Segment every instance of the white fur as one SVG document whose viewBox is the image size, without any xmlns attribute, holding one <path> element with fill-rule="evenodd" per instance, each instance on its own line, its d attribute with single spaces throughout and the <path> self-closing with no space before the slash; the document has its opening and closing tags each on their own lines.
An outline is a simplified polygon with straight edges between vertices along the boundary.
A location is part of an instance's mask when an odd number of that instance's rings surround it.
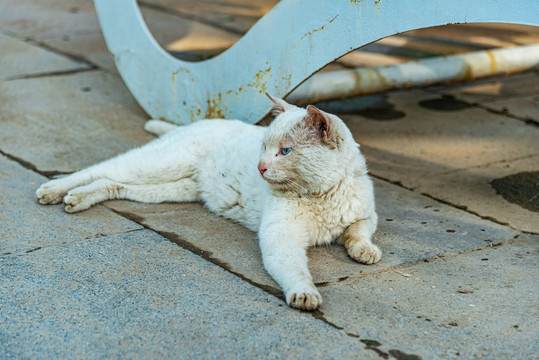
<svg viewBox="0 0 539 360">
<path fill-rule="evenodd" d="M 367 174 L 365 162 L 351 134 L 342 121 L 335 116 L 323 113 L 330 125 L 328 133 L 338 136 L 334 145 L 322 143 L 298 144 L 289 136 L 309 115 L 307 110 L 290 105 L 279 99 L 273 99 L 280 114 L 268 128 L 227 120 L 204 120 L 185 127 L 176 127 L 158 120 L 151 120 L 145 128 L 163 136 L 141 147 L 68 176 L 45 183 L 36 192 L 40 204 L 55 204 L 64 201 L 66 212 L 78 212 L 107 199 L 127 199 L 152 203 L 171 201 L 181 202 L 202 201 L 211 211 L 239 222 L 248 228 L 258 233 L 265 268 L 283 289 L 287 303 L 294 307 L 311 310 L 319 307 L 322 302 L 308 269 L 306 251 L 308 246 L 327 244 L 343 236 L 351 258 L 364 263 L 376 263 L 380 258 L 380 250 L 370 242 L 377 223 L 372 183 Z M 286 146 L 292 146 L 292 153 L 285 156 L 279 151 Z M 262 177 L 256 165 L 267 168 Z"/>
</svg>

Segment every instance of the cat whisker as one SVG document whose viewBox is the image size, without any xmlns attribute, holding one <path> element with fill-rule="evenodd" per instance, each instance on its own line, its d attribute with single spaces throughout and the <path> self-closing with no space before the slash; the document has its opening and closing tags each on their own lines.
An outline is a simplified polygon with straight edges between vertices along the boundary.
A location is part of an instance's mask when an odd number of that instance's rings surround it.
<svg viewBox="0 0 539 360">
<path fill-rule="evenodd" d="M 306 193 L 308 192 L 307 188 L 306 188 L 302 185 L 301 185 L 292 179 L 291 178 L 287 184 L 290 185 L 291 188 L 297 191 L 302 193 Z"/>
</svg>

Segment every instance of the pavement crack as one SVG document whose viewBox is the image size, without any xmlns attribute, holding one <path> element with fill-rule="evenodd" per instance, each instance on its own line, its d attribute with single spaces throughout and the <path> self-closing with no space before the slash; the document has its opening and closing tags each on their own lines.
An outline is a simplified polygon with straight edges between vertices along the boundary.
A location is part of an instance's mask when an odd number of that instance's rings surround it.
<svg viewBox="0 0 539 360">
<path fill-rule="evenodd" d="M 38 247 L 25 251 L 25 253 L 29 253 L 42 249 L 42 247 Z"/>
<path fill-rule="evenodd" d="M 326 318 L 324 313 L 320 310 L 316 310 L 308 313 L 316 319 L 324 322 L 330 326 L 334 328 L 343 332 L 346 336 L 351 337 L 357 339 L 362 343 L 366 345 L 365 349 L 373 351 L 383 359 L 387 359 L 391 356 L 398 360 L 421 360 L 420 356 L 412 354 L 408 354 L 399 350 L 393 349 L 388 351 L 387 353 L 377 348 L 383 344 L 375 340 L 364 339 L 360 339 L 360 336 L 356 334 L 347 331 L 342 327 L 330 321 Z"/>
<path fill-rule="evenodd" d="M 383 181 L 400 187 L 410 191 L 414 191 L 415 189 L 416 188 L 406 186 L 400 181 L 395 181 L 370 172 L 369 173 L 368 175 L 375 178 Z"/>
<path fill-rule="evenodd" d="M 493 217 L 479 214 L 479 213 L 469 209 L 467 206 L 455 204 L 445 200 L 438 198 L 426 193 L 420 193 L 421 195 L 436 201 L 445 205 L 453 207 L 478 217 L 484 220 L 496 223 L 497 224 L 505 226 L 513 230 L 524 233 L 535 235 L 539 235 L 539 233 L 530 231 L 525 231 L 514 227 L 508 223 L 497 219 Z"/>
<path fill-rule="evenodd" d="M 28 74 L 24 75 L 7 77 L 5 80 L 8 81 L 18 80 L 31 79 L 41 78 L 45 77 L 58 76 L 74 74 L 84 72 L 94 71 L 98 69 L 93 66 L 89 68 L 78 69 L 64 70 L 48 72 L 41 73 L 35 74 Z"/>
<path fill-rule="evenodd" d="M 514 227 L 507 222 L 502 221 L 497 219 L 490 216 L 482 215 L 477 212 L 470 210 L 467 206 L 454 203 L 439 198 L 431 195 L 427 193 L 422 192 L 418 194 L 442 204 L 448 206 L 458 209 L 467 213 L 478 217 L 484 220 L 508 227 L 509 228 L 516 231 L 534 235 L 538 235 L 539 233 L 529 231 L 525 231 Z M 370 176 L 377 179 L 400 187 L 413 192 L 418 192 L 413 188 L 411 188 L 404 185 L 399 181 L 393 181 L 375 174 L 369 173 Z M 538 155 L 533 155 L 529 157 L 537 156 Z"/>
<path fill-rule="evenodd" d="M 535 127 L 539 127 L 539 121 L 529 118 L 512 114 L 508 112 L 508 111 L 505 107 L 501 110 L 492 109 L 485 105 L 477 103 L 472 105 L 476 107 L 498 115 L 506 116 L 507 117 L 518 121 L 523 122 L 527 125 L 529 125 Z"/>
<path fill-rule="evenodd" d="M 69 174 L 69 172 L 51 171 L 45 171 L 37 169 L 35 165 L 30 162 L 23 159 L 0 150 L 0 154 L 13 161 L 16 162 L 23 167 L 27 169 L 37 173 L 50 179 L 51 178 L 58 175 L 62 175 Z"/>
<path fill-rule="evenodd" d="M 532 158 L 538 157 L 539 159 L 539 154 L 531 154 L 529 155 L 507 159 L 504 159 L 499 161 L 495 161 L 475 166 L 468 167 L 459 169 L 456 169 L 438 173 L 441 175 L 445 175 L 450 174 L 467 171 L 469 170 L 486 168 L 495 165 L 503 164 L 522 160 L 526 160 Z"/>
<path fill-rule="evenodd" d="M 280 289 L 267 285 L 256 282 L 233 270 L 226 262 L 214 257 L 210 251 L 203 250 L 175 233 L 157 230 L 152 228 L 144 223 L 144 219 L 140 216 L 124 212 L 109 208 L 110 210 L 119 215 L 138 224 L 144 228 L 154 232 L 160 235 L 184 249 L 201 257 L 205 260 L 214 264 L 245 281 L 250 284 L 283 301 L 285 301 L 284 295 Z"/>
<path fill-rule="evenodd" d="M 84 64 L 90 67 L 90 69 L 84 69 L 87 70 L 91 70 L 100 68 L 98 65 L 82 57 L 67 53 L 66 53 L 51 46 L 44 42 L 29 36 L 21 36 L 21 35 L 3 28 L 0 31 L 1 34 L 11 37 L 30 44 L 44 49 L 57 55 L 65 57 L 79 63 Z"/>
</svg>

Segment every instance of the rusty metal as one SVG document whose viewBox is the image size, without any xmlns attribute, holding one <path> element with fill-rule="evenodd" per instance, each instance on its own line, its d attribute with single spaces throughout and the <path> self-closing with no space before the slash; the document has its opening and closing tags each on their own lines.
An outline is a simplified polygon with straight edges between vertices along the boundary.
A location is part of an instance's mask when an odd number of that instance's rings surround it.
<svg viewBox="0 0 539 360">
<path fill-rule="evenodd" d="M 397 33 L 415 29 L 460 22 L 507 22 L 539 25 L 539 1 L 516 0 L 509 3 L 497 0 L 428 0 L 356 0 L 285 0 L 280 2 L 251 28 L 235 45 L 217 57 L 200 62 L 192 63 L 176 59 L 161 48 L 148 30 L 135 0 L 94 0 L 104 36 L 122 78 L 139 103 L 151 117 L 186 124 L 207 117 L 236 118 L 249 123 L 257 123 L 271 108 L 263 93 L 267 91 L 279 97 L 284 97 L 311 75 L 337 58 L 366 44 Z"/>
</svg>

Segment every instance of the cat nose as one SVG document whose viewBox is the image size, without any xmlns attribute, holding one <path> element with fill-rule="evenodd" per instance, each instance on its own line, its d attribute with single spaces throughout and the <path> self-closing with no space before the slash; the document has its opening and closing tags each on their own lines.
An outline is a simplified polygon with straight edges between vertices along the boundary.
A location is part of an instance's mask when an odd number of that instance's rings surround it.
<svg viewBox="0 0 539 360">
<path fill-rule="evenodd" d="M 258 166 L 258 170 L 260 171 L 261 175 L 265 174 L 263 173 L 266 172 L 267 168 L 263 167 L 265 166 L 259 164 Z"/>
</svg>

